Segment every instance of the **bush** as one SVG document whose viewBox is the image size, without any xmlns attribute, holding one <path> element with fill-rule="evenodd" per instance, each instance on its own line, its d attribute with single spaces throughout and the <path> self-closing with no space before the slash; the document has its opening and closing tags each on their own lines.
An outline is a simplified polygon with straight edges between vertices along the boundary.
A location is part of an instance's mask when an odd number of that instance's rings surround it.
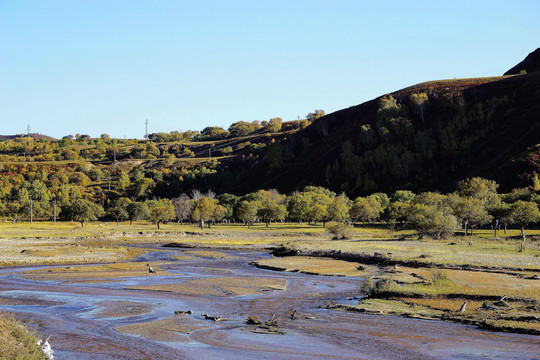
<svg viewBox="0 0 540 360">
<path fill-rule="evenodd" d="M 396 282 L 389 278 L 383 278 L 375 282 L 371 278 L 367 278 L 364 282 L 360 290 L 370 296 L 374 296 L 378 293 L 380 293 L 397 290 L 399 287 Z"/>
<path fill-rule="evenodd" d="M 439 270 L 432 272 L 432 284 L 437 286 L 444 285 L 452 284 L 453 280 L 450 278 L 446 272 Z"/>
<path fill-rule="evenodd" d="M 333 223 L 329 223 L 326 227 L 327 231 L 332 235 L 332 240 L 346 239 L 350 239 L 352 235 L 351 229 L 350 226 L 344 223 L 332 222 Z"/>
</svg>

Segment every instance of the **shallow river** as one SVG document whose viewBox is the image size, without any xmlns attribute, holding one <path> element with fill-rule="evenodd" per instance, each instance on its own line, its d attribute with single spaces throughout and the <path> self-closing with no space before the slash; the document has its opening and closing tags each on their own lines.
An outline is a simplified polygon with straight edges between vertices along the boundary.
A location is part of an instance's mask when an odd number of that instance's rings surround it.
<svg viewBox="0 0 540 360">
<path fill-rule="evenodd" d="M 2 308 L 36 324 L 38 332 L 46 336 L 51 335 L 50 343 L 55 351 L 55 359 L 221 359 L 439 359 L 540 359 L 540 337 L 484 331 L 470 326 L 441 322 L 362 314 L 324 309 L 328 303 L 355 303 L 347 298 L 357 295 L 362 279 L 356 278 L 331 277 L 277 272 L 255 268 L 248 262 L 269 256 L 260 252 L 224 251 L 229 257 L 222 259 L 195 257 L 177 260 L 172 256 L 181 255 L 181 249 L 160 250 L 150 252 L 138 261 L 168 261 L 164 266 L 171 275 L 164 276 L 159 274 L 117 279 L 105 282 L 49 280 L 43 281 L 29 280 L 22 277 L 22 272 L 38 268 L 12 269 L 0 269 L 0 296 L 3 302 Z M 235 277 L 266 279 L 286 283 L 286 290 L 268 290 L 250 295 L 204 292 L 172 292 L 125 289 L 145 285 L 175 284 L 188 282 L 194 286 L 200 281 Z M 190 331 L 168 331 L 171 336 L 163 337 L 148 327 L 144 336 L 117 332 L 113 328 L 131 324 L 148 323 L 170 318 L 180 319 L 191 326 Z M 244 324 L 250 313 L 266 321 L 274 316 L 284 334 L 252 332 L 256 327 Z M 132 306 L 146 308 L 149 312 L 125 316 L 118 313 Z M 223 317 L 223 321 L 216 322 L 203 319 L 201 313 Z M 108 304 L 121 304 L 115 310 L 118 314 L 103 312 L 108 308 Z M 174 316 L 174 310 L 192 310 L 194 314 Z M 295 309 L 297 319 L 291 319 L 290 315 Z"/>
</svg>

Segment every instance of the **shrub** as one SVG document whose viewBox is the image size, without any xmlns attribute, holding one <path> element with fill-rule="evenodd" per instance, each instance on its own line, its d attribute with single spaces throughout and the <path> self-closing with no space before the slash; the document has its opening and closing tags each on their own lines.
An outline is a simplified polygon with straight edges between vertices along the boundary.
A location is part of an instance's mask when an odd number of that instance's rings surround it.
<svg viewBox="0 0 540 360">
<path fill-rule="evenodd" d="M 344 223 L 332 222 L 327 225 L 327 230 L 332 236 L 332 240 L 346 239 L 350 239 L 352 234 L 350 226 Z"/>
<path fill-rule="evenodd" d="M 432 272 L 432 284 L 437 286 L 444 285 L 452 284 L 453 280 L 450 278 L 446 272 L 439 270 Z"/>
</svg>

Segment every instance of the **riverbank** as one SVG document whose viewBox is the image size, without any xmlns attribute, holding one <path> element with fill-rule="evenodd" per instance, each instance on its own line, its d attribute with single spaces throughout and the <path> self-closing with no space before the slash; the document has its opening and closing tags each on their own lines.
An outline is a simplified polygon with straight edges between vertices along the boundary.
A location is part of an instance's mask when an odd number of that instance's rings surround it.
<svg viewBox="0 0 540 360">
<path fill-rule="evenodd" d="M 534 239 L 528 243 L 525 252 L 518 252 L 518 234 L 516 230 L 509 231 L 507 237 L 491 240 L 491 232 L 478 231 L 472 246 L 459 237 L 446 240 L 414 240 L 414 234 L 406 231 L 391 233 L 384 229 L 373 227 L 352 229 L 352 240 L 332 240 L 322 227 L 303 224 L 276 224 L 267 229 L 263 224 L 249 229 L 238 224 L 214 226 L 210 229 L 200 230 L 194 225 L 167 224 L 159 231 L 149 224 L 108 224 L 92 223 L 82 228 L 75 223 L 49 224 L 35 223 L 31 228 L 23 224 L 12 226 L 0 225 L 0 266 L 9 266 L 130 263 L 131 260 L 147 251 L 136 244 L 157 243 L 169 247 L 188 249 L 194 248 L 274 251 L 275 258 L 258 261 L 252 264 L 266 269 L 333 276 L 349 276 L 375 279 L 378 284 L 393 285 L 382 290 L 373 285 L 361 292 L 359 283 L 358 300 L 353 298 L 347 303 L 329 305 L 333 309 L 463 322 L 494 330 L 540 334 L 540 244 Z M 45 279 L 50 277 L 81 280 L 86 275 L 72 269 L 32 275 Z M 100 276 L 108 272 L 110 279 L 120 275 L 120 271 L 146 272 L 146 268 L 134 268 L 129 265 L 98 268 Z M 179 258 L 219 256 L 217 252 L 185 250 Z M 458 311 L 466 301 L 465 311 Z M 496 302 L 504 297 L 503 302 Z"/>
</svg>

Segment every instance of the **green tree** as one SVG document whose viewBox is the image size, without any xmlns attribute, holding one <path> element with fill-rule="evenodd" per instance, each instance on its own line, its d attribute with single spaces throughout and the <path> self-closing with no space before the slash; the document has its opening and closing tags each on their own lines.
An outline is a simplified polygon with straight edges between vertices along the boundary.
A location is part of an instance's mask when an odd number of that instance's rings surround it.
<svg viewBox="0 0 540 360">
<path fill-rule="evenodd" d="M 382 210 L 382 207 L 380 203 L 376 198 L 372 197 L 357 197 L 349 210 L 350 216 L 354 219 L 358 219 L 362 221 L 365 227 L 365 222 L 370 222 L 378 218 Z"/>
<path fill-rule="evenodd" d="M 258 201 L 252 201 L 244 200 L 239 203 L 238 209 L 238 218 L 248 225 L 248 228 L 250 228 L 256 220 L 258 212 L 262 204 Z"/>
<path fill-rule="evenodd" d="M 278 132 L 281 130 L 282 126 L 282 119 L 278 117 L 279 118 L 274 118 L 270 119 L 268 123 L 265 127 L 265 131 L 266 130 L 272 133 Z"/>
<path fill-rule="evenodd" d="M 198 222 L 201 229 L 204 229 L 206 223 L 208 223 L 212 218 L 215 212 L 215 208 L 218 204 L 218 200 L 208 197 L 204 196 L 193 200 L 193 205 L 192 209 L 191 216 L 194 221 Z"/>
<path fill-rule="evenodd" d="M 218 200 L 219 204 L 225 208 L 226 212 L 224 217 L 227 219 L 232 219 L 235 215 L 235 211 L 237 206 L 240 201 L 240 197 L 237 196 L 232 194 L 225 193 L 218 196 Z"/>
<path fill-rule="evenodd" d="M 512 205 L 511 209 L 513 222 L 520 225 L 521 228 L 522 240 L 520 244 L 520 252 L 524 251 L 524 245 L 526 241 L 525 227 L 530 223 L 534 223 L 540 221 L 540 211 L 537 206 L 534 202 L 518 200 L 517 202 Z"/>
<path fill-rule="evenodd" d="M 130 185 L 130 179 L 128 174 L 124 171 L 120 171 L 118 179 L 118 188 L 122 190 L 126 190 Z"/>
<path fill-rule="evenodd" d="M 399 222 L 402 224 L 404 223 L 407 217 L 410 206 L 410 201 L 393 201 L 386 207 L 384 209 L 381 215 L 381 219 L 389 225 L 391 232 L 393 232 L 397 223 Z"/>
<path fill-rule="evenodd" d="M 157 225 L 157 228 L 160 229 L 160 224 L 172 220 L 175 216 L 173 202 L 169 199 L 162 199 L 158 201 L 151 200 L 147 201 L 147 205 L 150 211 L 150 220 Z"/>
<path fill-rule="evenodd" d="M 105 214 L 104 210 L 101 206 L 90 201 L 85 199 L 79 199 L 81 200 L 74 201 L 72 205 L 73 219 L 81 223 L 81 227 L 84 227 L 84 221 L 93 221 Z"/>
<path fill-rule="evenodd" d="M 467 234 L 467 225 L 470 225 L 470 230 L 469 245 L 472 245 L 473 227 L 489 223 L 492 219 L 485 207 L 485 204 L 480 198 L 467 197 L 459 197 L 453 201 L 453 215 L 465 226 L 465 237 Z"/>
<path fill-rule="evenodd" d="M 456 192 L 462 197 L 470 197 L 478 199 L 484 202 L 486 208 L 490 208 L 497 205 L 500 201 L 500 198 L 497 193 L 497 189 L 499 185 L 495 181 L 477 177 L 475 177 L 460 181 L 456 186 Z"/>
<path fill-rule="evenodd" d="M 351 203 L 350 199 L 342 192 L 340 195 L 333 198 L 328 205 L 327 211 L 328 213 L 328 218 L 333 221 L 340 222 L 348 221 L 350 217 L 349 210 Z"/>
<path fill-rule="evenodd" d="M 309 208 L 310 202 L 310 198 L 304 193 L 296 192 L 289 197 L 288 202 L 288 207 L 287 205 L 289 216 L 299 222 L 308 218 L 307 215 Z"/>
<path fill-rule="evenodd" d="M 428 205 L 420 203 L 415 203 L 410 207 L 407 219 L 407 224 L 411 229 L 416 230 L 420 238 L 427 235 L 437 239 L 443 238 L 452 234 L 457 226 L 457 222 L 454 216 L 432 205 Z"/>
<path fill-rule="evenodd" d="M 125 220 L 129 218 L 128 207 L 131 202 L 128 198 L 123 197 L 115 200 L 112 204 L 107 210 L 107 215 L 115 219 L 118 227 L 119 222 Z"/>
<path fill-rule="evenodd" d="M 132 225 L 134 221 L 147 220 L 150 216 L 150 212 L 148 207 L 146 203 L 142 202 L 133 202 L 128 205 L 127 209 L 129 216 L 130 222 L 130 226 Z"/>
</svg>

